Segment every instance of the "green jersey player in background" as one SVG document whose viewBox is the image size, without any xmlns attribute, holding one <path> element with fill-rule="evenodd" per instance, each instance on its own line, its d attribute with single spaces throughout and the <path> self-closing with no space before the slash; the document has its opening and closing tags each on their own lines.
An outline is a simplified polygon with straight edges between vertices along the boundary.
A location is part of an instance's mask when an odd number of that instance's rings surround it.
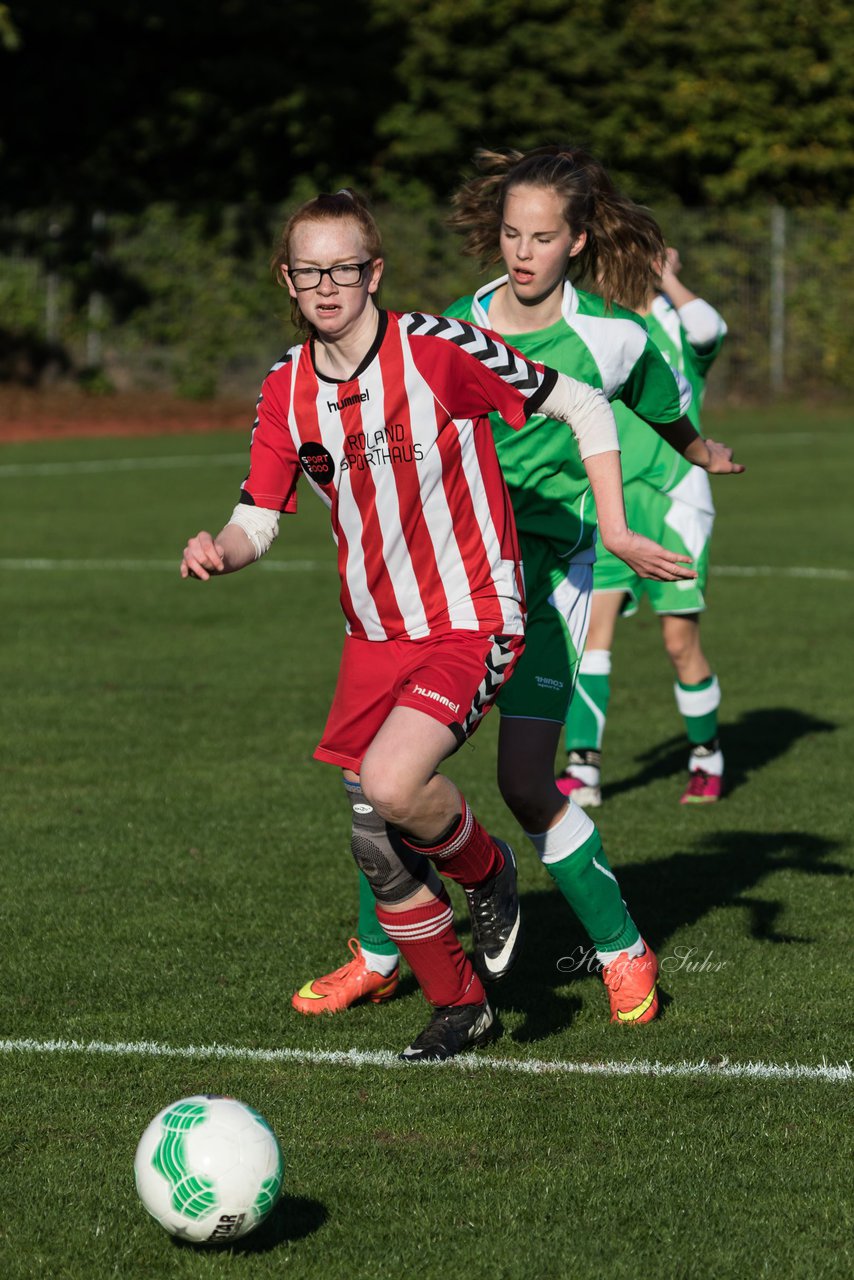
<svg viewBox="0 0 854 1280">
<path fill-rule="evenodd" d="M 719 682 L 704 653 L 700 637 L 700 616 L 704 608 L 714 508 L 707 476 L 651 434 L 628 405 L 617 403 L 614 407 L 620 433 L 627 516 L 630 526 L 673 549 L 690 554 L 698 571 L 697 579 L 679 584 L 644 581 L 603 548 L 598 555 L 594 573 L 594 593 L 588 639 L 566 725 L 567 764 L 557 786 L 586 808 L 601 805 L 600 767 L 602 743 L 610 696 L 611 653 L 617 617 L 634 615 L 644 593 L 659 616 L 664 647 L 676 673 L 675 698 L 687 731 L 689 780 L 680 801 L 691 804 L 716 802 L 722 794 L 724 762 L 718 739 Z M 694 393 L 688 415 L 698 431 L 706 378 L 727 334 L 725 321 L 711 305 L 687 289 L 680 280 L 681 262 L 677 249 L 667 248 L 658 286 L 640 305 L 651 336 L 671 366 L 687 378 Z"/>
<path fill-rule="evenodd" d="M 576 148 L 547 147 L 531 152 L 479 152 L 479 174 L 456 192 L 450 225 L 465 237 L 464 252 L 486 264 L 502 261 L 507 273 L 449 307 L 447 315 L 497 331 L 513 347 L 621 400 L 692 462 L 710 472 L 731 473 L 743 470 L 725 446 L 701 438 L 687 419 L 688 387 L 673 372 L 635 315 L 615 304 L 642 302 L 658 281 L 653 268 L 665 251 L 661 232 L 649 212 L 620 195 L 596 159 Z M 522 550 L 527 607 L 526 646 L 513 677 L 499 697 L 498 781 L 501 794 L 589 937 L 609 997 L 611 1020 L 635 1026 L 653 1020 L 658 1009 L 657 962 L 629 913 L 593 821 L 555 787 L 554 763 L 588 625 L 596 535 L 596 512 L 580 455 L 558 435 L 557 424 L 535 416 L 516 433 L 494 415 L 493 428 L 500 463 L 510 492 Z M 397 950 L 379 928 L 369 887 L 363 877 L 357 940 L 351 939 L 352 960 L 334 972 L 305 984 L 293 997 L 294 1008 L 304 1013 L 336 1012 L 363 998 L 379 1003 L 392 995 L 397 981 Z M 602 296 L 579 290 L 573 280 L 599 280 Z M 589 953 L 582 947 L 579 969 Z"/>
</svg>

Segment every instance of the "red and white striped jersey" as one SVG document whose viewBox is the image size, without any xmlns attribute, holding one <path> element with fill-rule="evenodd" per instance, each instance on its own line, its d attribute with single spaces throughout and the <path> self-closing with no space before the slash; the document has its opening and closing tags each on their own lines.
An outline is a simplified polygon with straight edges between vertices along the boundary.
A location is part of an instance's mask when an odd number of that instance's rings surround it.
<svg viewBox="0 0 854 1280">
<path fill-rule="evenodd" d="M 458 320 L 419 314 L 381 312 L 376 341 L 352 377 L 342 383 L 317 374 L 310 342 L 293 348 L 274 367 L 263 384 L 251 446 L 249 473 L 240 500 L 278 511 L 296 511 L 296 483 L 301 473 L 330 509 L 348 632 L 370 640 L 415 639 L 457 629 L 516 635 L 523 630 L 523 599 L 518 545 L 509 496 L 499 467 L 487 414 L 495 410 L 512 426 L 521 426 L 548 395 L 557 377 L 552 370 L 527 360 L 495 335 Z"/>
</svg>

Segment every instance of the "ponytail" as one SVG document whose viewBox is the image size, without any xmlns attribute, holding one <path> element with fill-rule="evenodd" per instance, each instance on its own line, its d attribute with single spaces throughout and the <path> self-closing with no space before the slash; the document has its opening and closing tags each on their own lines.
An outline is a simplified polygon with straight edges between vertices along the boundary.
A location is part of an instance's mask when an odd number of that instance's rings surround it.
<svg viewBox="0 0 854 1280">
<path fill-rule="evenodd" d="M 563 216 L 574 237 L 586 231 L 586 242 L 581 252 L 569 260 L 568 274 L 574 283 L 584 283 L 601 294 L 609 308 L 615 301 L 633 309 L 642 309 L 659 285 L 659 275 L 666 248 L 662 233 L 651 211 L 620 194 L 603 165 L 584 149 L 563 145 L 541 147 L 528 152 L 478 150 L 474 161 L 481 174 L 465 182 L 453 196 L 448 226 L 464 236 L 463 252 L 487 266 L 501 259 L 499 238 L 506 196 L 511 187 L 530 186 L 554 191 L 563 203 Z"/>
</svg>

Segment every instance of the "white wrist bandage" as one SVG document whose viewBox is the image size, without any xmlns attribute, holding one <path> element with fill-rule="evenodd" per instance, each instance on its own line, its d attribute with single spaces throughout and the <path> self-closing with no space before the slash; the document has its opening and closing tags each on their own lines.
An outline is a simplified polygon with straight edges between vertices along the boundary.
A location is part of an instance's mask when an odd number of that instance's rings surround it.
<svg viewBox="0 0 854 1280">
<path fill-rule="evenodd" d="M 608 451 L 619 451 L 620 447 L 615 418 L 608 400 L 603 391 L 558 373 L 556 385 L 544 402 L 539 406 L 539 412 L 567 423 L 571 428 L 577 440 L 581 459 Z"/>
<path fill-rule="evenodd" d="M 255 551 L 255 560 L 260 559 L 269 549 L 278 534 L 279 528 L 279 512 L 269 509 L 238 503 L 227 523 L 239 526 L 248 536 Z"/>
</svg>

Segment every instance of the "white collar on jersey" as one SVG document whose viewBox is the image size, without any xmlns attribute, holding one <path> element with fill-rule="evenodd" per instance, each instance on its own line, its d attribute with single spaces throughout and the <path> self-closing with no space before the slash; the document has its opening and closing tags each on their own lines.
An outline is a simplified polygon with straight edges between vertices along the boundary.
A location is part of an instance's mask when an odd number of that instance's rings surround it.
<svg viewBox="0 0 854 1280">
<path fill-rule="evenodd" d="M 667 314 L 675 309 L 671 301 L 667 295 L 663 293 L 657 293 L 654 298 L 651 307 L 651 311 L 661 322 Z"/>
<path fill-rule="evenodd" d="M 508 283 L 509 276 L 505 274 L 478 289 L 473 299 L 472 308 L 472 318 L 474 323 L 482 327 L 489 327 L 488 313 L 481 300 L 486 300 L 501 286 Z M 579 303 L 577 291 L 569 280 L 565 280 L 561 308 L 563 318 L 569 323 L 571 318 L 578 310 Z"/>
<path fill-rule="evenodd" d="M 678 311 L 666 294 L 660 293 L 654 297 L 651 309 L 651 314 L 658 322 L 664 331 L 677 348 L 682 346 L 681 331 L 682 326 Z"/>
</svg>

